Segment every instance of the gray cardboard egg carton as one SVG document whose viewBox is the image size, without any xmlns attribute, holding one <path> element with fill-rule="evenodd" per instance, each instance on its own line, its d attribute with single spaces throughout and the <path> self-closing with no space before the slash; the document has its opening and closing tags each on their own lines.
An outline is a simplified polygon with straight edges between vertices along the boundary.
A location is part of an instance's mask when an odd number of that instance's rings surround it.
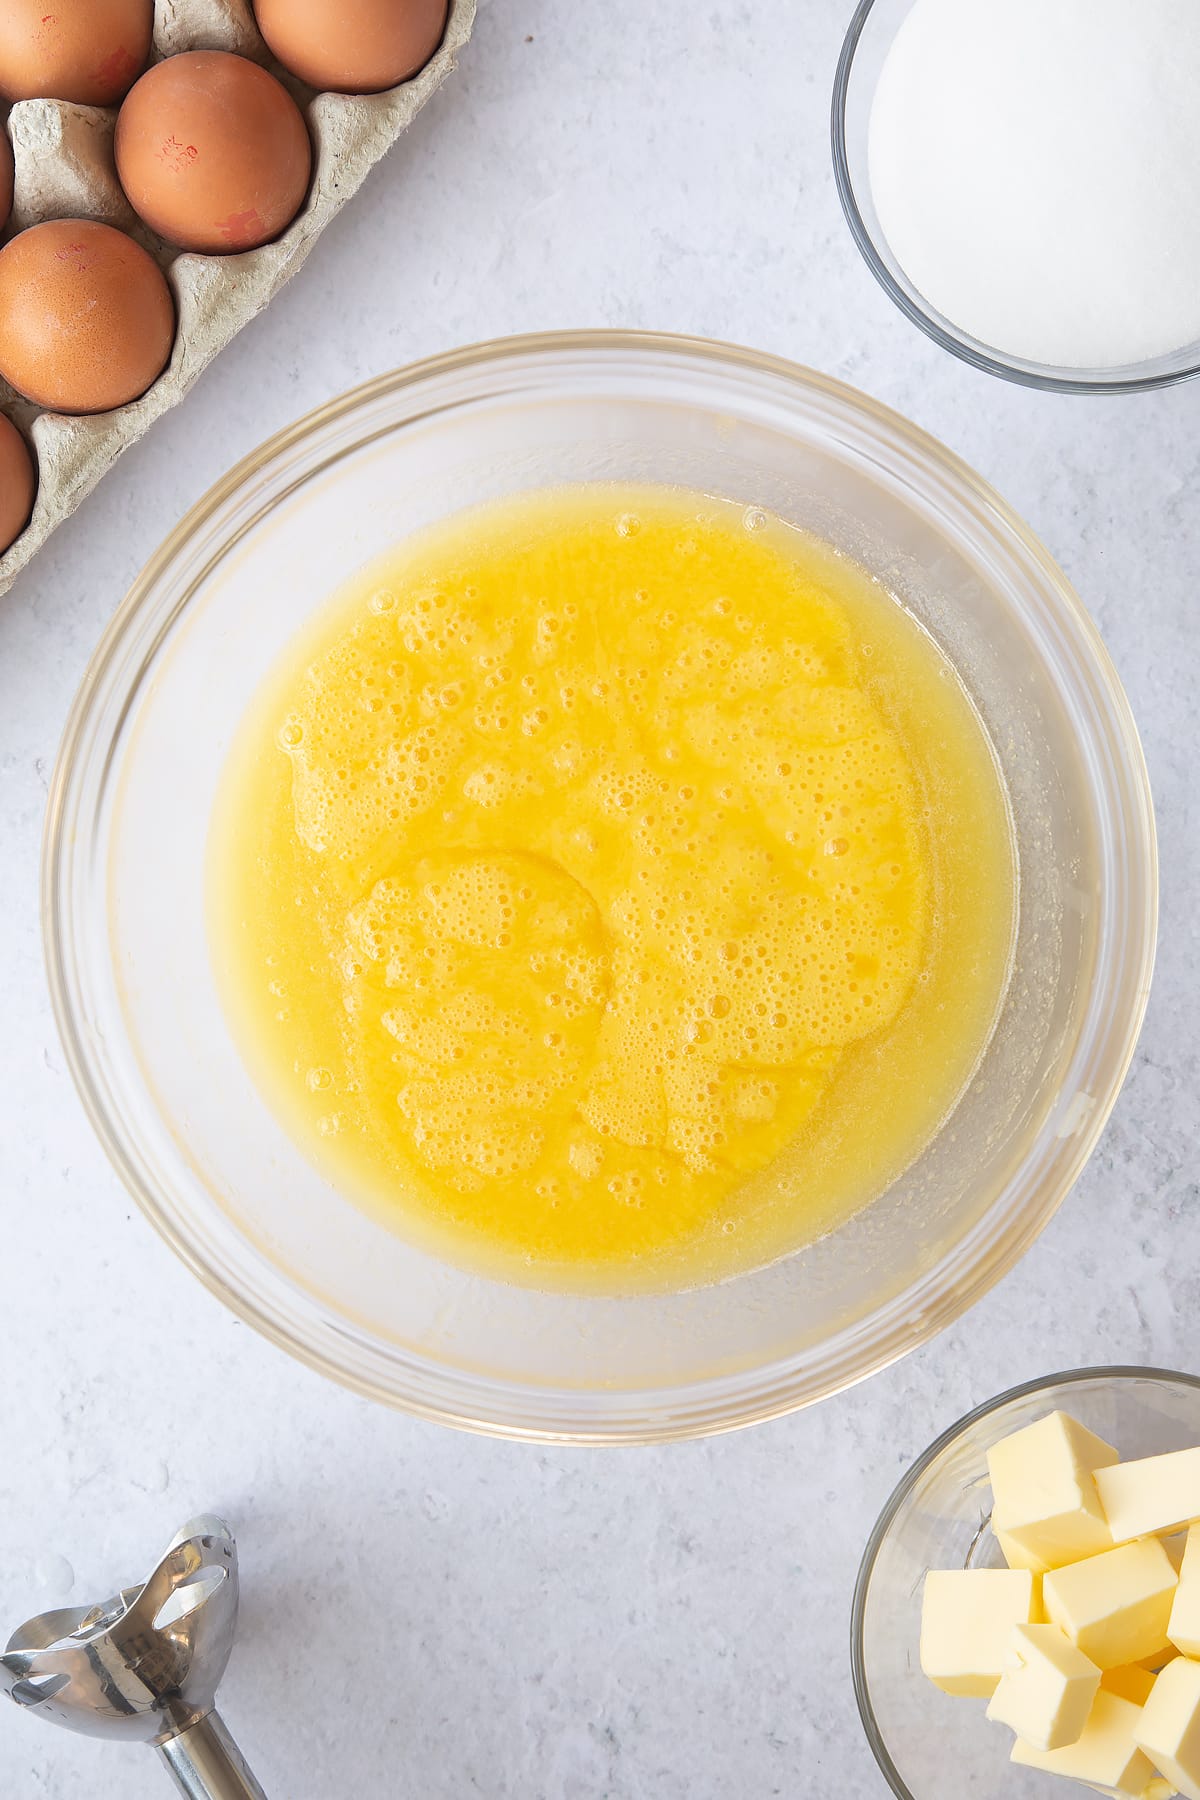
<svg viewBox="0 0 1200 1800">
<path fill-rule="evenodd" d="M 50 218 L 87 217 L 127 229 L 162 265 L 176 301 L 178 329 L 170 364 L 141 399 L 107 414 L 75 418 L 47 413 L 19 397 L 0 378 L 0 407 L 24 429 L 35 447 L 40 479 L 35 511 L 24 533 L 0 559 L 1 595 L 54 529 L 79 505 L 122 451 L 186 393 L 210 361 L 297 271 L 330 218 L 342 207 L 450 72 L 473 27 L 477 0 L 451 0 L 446 36 L 432 60 L 413 80 L 377 95 L 316 94 L 274 65 L 256 28 L 249 0 L 155 0 L 154 58 L 200 48 L 236 51 L 273 69 L 298 101 L 310 128 L 314 152 L 313 180 L 305 206 L 281 238 L 259 249 L 222 258 L 179 252 L 139 224 L 116 178 L 112 146 L 116 111 L 49 100 L 24 101 L 12 107 L 8 124 L 16 167 L 13 231 Z"/>
</svg>

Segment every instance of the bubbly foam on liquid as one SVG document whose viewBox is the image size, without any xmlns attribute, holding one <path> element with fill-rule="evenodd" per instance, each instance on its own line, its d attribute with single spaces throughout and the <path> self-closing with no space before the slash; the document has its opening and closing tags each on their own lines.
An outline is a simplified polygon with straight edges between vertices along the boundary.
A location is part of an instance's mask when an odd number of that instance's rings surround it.
<svg viewBox="0 0 1200 1800">
<path fill-rule="evenodd" d="M 403 547 L 326 614 L 254 708 L 232 765 L 217 836 L 217 919 L 232 970 L 231 1008 L 252 1057 L 300 1136 L 346 1188 L 452 1254 L 502 1270 L 639 1280 L 701 1279 L 779 1252 L 861 1202 L 917 1148 L 978 1055 L 1002 983 L 1012 896 L 1002 795 L 981 729 L 930 643 L 878 592 L 863 613 L 867 578 L 753 510 L 662 490 L 592 489 L 509 502 Z M 897 1079 L 898 1122 L 880 1124 L 889 1034 L 922 1008 L 933 980 L 955 1015 L 928 1059 L 923 1118 Z M 915 672 L 936 700 L 935 734 L 956 723 L 973 779 L 938 777 L 921 734 L 905 731 Z M 961 970 L 944 968 L 948 933 L 973 883 L 990 918 Z M 953 891 L 954 861 L 936 847 L 956 808 L 977 837 L 974 874 Z"/>
</svg>

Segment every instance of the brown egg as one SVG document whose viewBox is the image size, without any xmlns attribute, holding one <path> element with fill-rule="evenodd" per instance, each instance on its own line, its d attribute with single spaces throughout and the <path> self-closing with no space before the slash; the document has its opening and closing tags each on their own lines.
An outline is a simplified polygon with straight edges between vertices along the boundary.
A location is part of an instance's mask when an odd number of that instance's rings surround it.
<svg viewBox="0 0 1200 1800">
<path fill-rule="evenodd" d="M 120 100 L 145 66 L 150 52 L 153 19 L 153 0 L 0 0 L 0 95 L 11 101 L 42 97 L 93 105 L 113 105 Z"/>
<path fill-rule="evenodd" d="M 14 194 L 14 162 L 11 144 L 5 130 L 0 125 L 0 234 L 5 230 L 11 214 Z"/>
<path fill-rule="evenodd" d="M 159 375 L 169 359 L 175 332 L 174 308 L 167 282 L 154 260 L 125 233 L 94 221 L 69 220 L 44 222 L 16 235 L 0 252 L 0 373 L 21 393 L 43 407 L 63 413 L 98 413 L 122 406 L 142 394 Z"/>
<path fill-rule="evenodd" d="M 276 238 L 297 214 L 306 194 L 311 171 L 311 145 L 304 119 L 290 95 L 270 73 L 241 57 L 224 52 L 198 51 L 177 55 L 155 66 L 137 82 L 122 106 L 117 123 L 115 145 L 117 169 L 123 188 L 138 214 L 157 234 L 185 249 L 210 253 L 246 251 Z"/>
<path fill-rule="evenodd" d="M 317 89 L 355 93 L 379 92 L 411 78 L 430 60 L 444 36 L 449 0 L 254 0 L 256 20 L 268 47 L 287 70 Z"/>
<path fill-rule="evenodd" d="M 30 517 L 36 490 L 36 481 L 32 457 L 23 437 L 7 417 L 0 413 L 0 555 L 6 550 L 22 532 Z"/>
</svg>

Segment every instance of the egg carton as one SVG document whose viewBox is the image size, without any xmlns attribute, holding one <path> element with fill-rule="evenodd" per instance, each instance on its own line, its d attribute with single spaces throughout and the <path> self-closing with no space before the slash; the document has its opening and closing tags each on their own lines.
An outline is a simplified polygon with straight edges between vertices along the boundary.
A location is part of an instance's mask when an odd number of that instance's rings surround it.
<svg viewBox="0 0 1200 1800">
<path fill-rule="evenodd" d="M 298 101 L 313 141 L 313 178 L 304 208 L 280 238 L 256 250 L 222 257 L 181 252 L 149 231 L 135 216 L 117 180 L 113 150 L 117 108 L 97 108 L 50 100 L 26 100 L 11 107 L 8 124 L 15 160 L 14 232 L 46 219 L 80 216 L 121 227 L 147 249 L 163 269 L 176 302 L 177 334 L 169 365 L 149 390 L 133 403 L 101 415 L 67 416 L 40 410 L 0 380 L 0 407 L 23 429 L 35 448 L 40 483 L 29 526 L 0 559 L 0 594 L 4 593 L 54 529 L 79 505 L 123 451 L 184 396 L 211 360 L 299 269 L 319 235 L 453 69 L 473 27 L 477 0 L 452 0 L 440 50 L 417 76 L 396 88 L 366 97 L 317 92 L 290 76 L 273 60 L 258 32 L 248 0 L 155 0 L 154 61 L 192 48 L 234 51 L 268 67 Z"/>
</svg>

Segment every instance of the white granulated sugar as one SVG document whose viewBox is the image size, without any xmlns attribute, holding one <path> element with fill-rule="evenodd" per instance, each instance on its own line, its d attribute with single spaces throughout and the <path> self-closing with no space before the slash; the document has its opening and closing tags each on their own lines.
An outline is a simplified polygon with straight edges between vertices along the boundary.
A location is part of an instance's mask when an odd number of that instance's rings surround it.
<svg viewBox="0 0 1200 1800">
<path fill-rule="evenodd" d="M 1200 0 L 917 0 L 894 38 L 877 85 L 868 130 L 871 192 L 884 237 L 913 285 L 945 318 L 985 345 L 1027 361 L 1076 369 L 1115 369 L 1177 351 L 1200 340 Z"/>
</svg>

